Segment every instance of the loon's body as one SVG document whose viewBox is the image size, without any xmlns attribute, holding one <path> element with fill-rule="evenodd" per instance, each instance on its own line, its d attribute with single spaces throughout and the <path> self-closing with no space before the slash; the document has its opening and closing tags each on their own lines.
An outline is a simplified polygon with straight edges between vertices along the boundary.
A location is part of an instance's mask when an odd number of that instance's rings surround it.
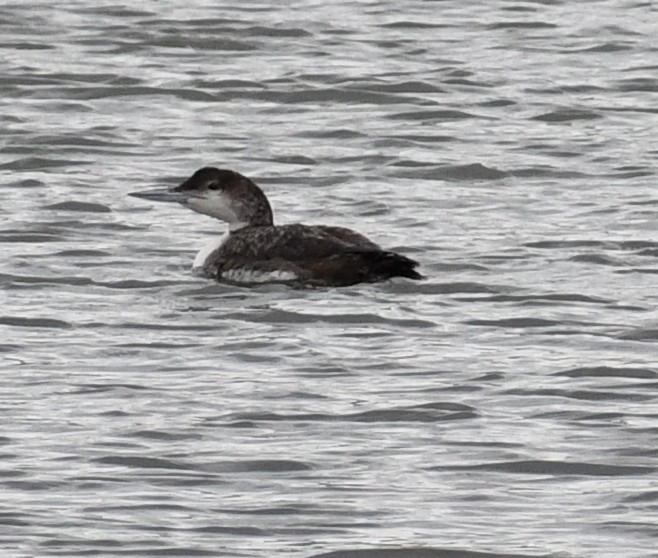
<svg viewBox="0 0 658 558">
<path fill-rule="evenodd" d="M 236 283 L 282 282 L 296 284 L 332 286 L 345 286 L 363 282 L 376 282 L 399 276 L 417 280 L 423 277 L 415 270 L 417 262 L 399 254 L 384 250 L 364 236 L 350 229 L 332 226 L 295 224 L 275 226 L 270 205 L 263 191 L 249 179 L 233 171 L 206 167 L 197 171 L 179 186 L 172 189 L 130 194 L 148 200 L 177 202 L 196 211 L 229 222 L 229 234 L 211 248 L 201 252 L 195 260 L 195 267 L 201 268 L 206 276 L 217 280 Z"/>
</svg>

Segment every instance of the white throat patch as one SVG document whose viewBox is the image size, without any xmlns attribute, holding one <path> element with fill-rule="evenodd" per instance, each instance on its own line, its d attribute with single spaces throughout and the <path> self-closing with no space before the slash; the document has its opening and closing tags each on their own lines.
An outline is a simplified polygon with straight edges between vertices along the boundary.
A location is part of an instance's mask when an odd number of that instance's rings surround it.
<svg viewBox="0 0 658 558">
<path fill-rule="evenodd" d="M 229 231 L 234 232 L 243 228 L 249 225 L 249 223 L 240 221 L 238 222 L 230 223 L 229 226 Z"/>
<path fill-rule="evenodd" d="M 211 254 L 223 244 L 228 238 L 228 233 L 225 234 L 217 238 L 212 239 L 205 244 L 197 254 L 193 263 L 192 268 L 193 270 L 203 268 L 205 263 Z"/>
</svg>

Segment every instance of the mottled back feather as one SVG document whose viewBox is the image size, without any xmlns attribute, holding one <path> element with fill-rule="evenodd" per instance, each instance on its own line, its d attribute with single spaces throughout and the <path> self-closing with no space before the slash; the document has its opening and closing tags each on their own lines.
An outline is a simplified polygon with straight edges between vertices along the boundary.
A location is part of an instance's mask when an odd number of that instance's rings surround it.
<svg viewBox="0 0 658 558">
<path fill-rule="evenodd" d="M 247 227 L 231 233 L 228 238 L 207 260 L 205 270 L 209 276 L 219 279 L 235 276 L 234 269 L 248 269 L 256 273 L 280 270 L 295 275 L 290 281 L 321 285 L 350 285 L 355 283 L 380 281 L 396 276 L 418 279 L 422 277 L 414 270 L 418 263 L 403 256 L 383 250 L 364 236 L 349 229 L 337 227 L 294 224 L 281 226 Z"/>
</svg>

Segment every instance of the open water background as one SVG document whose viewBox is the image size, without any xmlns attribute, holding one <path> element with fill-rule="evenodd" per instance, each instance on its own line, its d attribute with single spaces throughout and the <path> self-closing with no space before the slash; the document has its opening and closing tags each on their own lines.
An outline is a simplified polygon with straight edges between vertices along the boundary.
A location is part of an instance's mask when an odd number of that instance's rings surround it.
<svg viewBox="0 0 658 558">
<path fill-rule="evenodd" d="M 0 3 L 0 545 L 3 557 L 102 556 L 413 558 L 658 556 L 658 180 L 658 7 L 643 1 L 351 1 L 282 3 L 145 0 L 139 3 L 7 1 Z M 264 186 L 280 222 L 346 224 L 422 262 L 426 282 L 398 281 L 340 289 L 243 288 L 214 284 L 189 272 L 195 251 L 224 225 L 175 206 L 150 204 L 126 196 L 131 191 L 176 183 L 206 164 L 239 170 Z"/>
</svg>

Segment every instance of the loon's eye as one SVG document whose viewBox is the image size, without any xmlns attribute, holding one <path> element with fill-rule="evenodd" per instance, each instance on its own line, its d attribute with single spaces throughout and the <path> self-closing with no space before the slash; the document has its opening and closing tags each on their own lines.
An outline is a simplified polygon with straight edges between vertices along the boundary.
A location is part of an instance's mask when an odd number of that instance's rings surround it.
<svg viewBox="0 0 658 558">
<path fill-rule="evenodd" d="M 210 190 L 219 190 L 221 189 L 221 185 L 220 184 L 216 182 L 211 182 L 213 183 L 208 184 L 207 188 Z"/>
</svg>

